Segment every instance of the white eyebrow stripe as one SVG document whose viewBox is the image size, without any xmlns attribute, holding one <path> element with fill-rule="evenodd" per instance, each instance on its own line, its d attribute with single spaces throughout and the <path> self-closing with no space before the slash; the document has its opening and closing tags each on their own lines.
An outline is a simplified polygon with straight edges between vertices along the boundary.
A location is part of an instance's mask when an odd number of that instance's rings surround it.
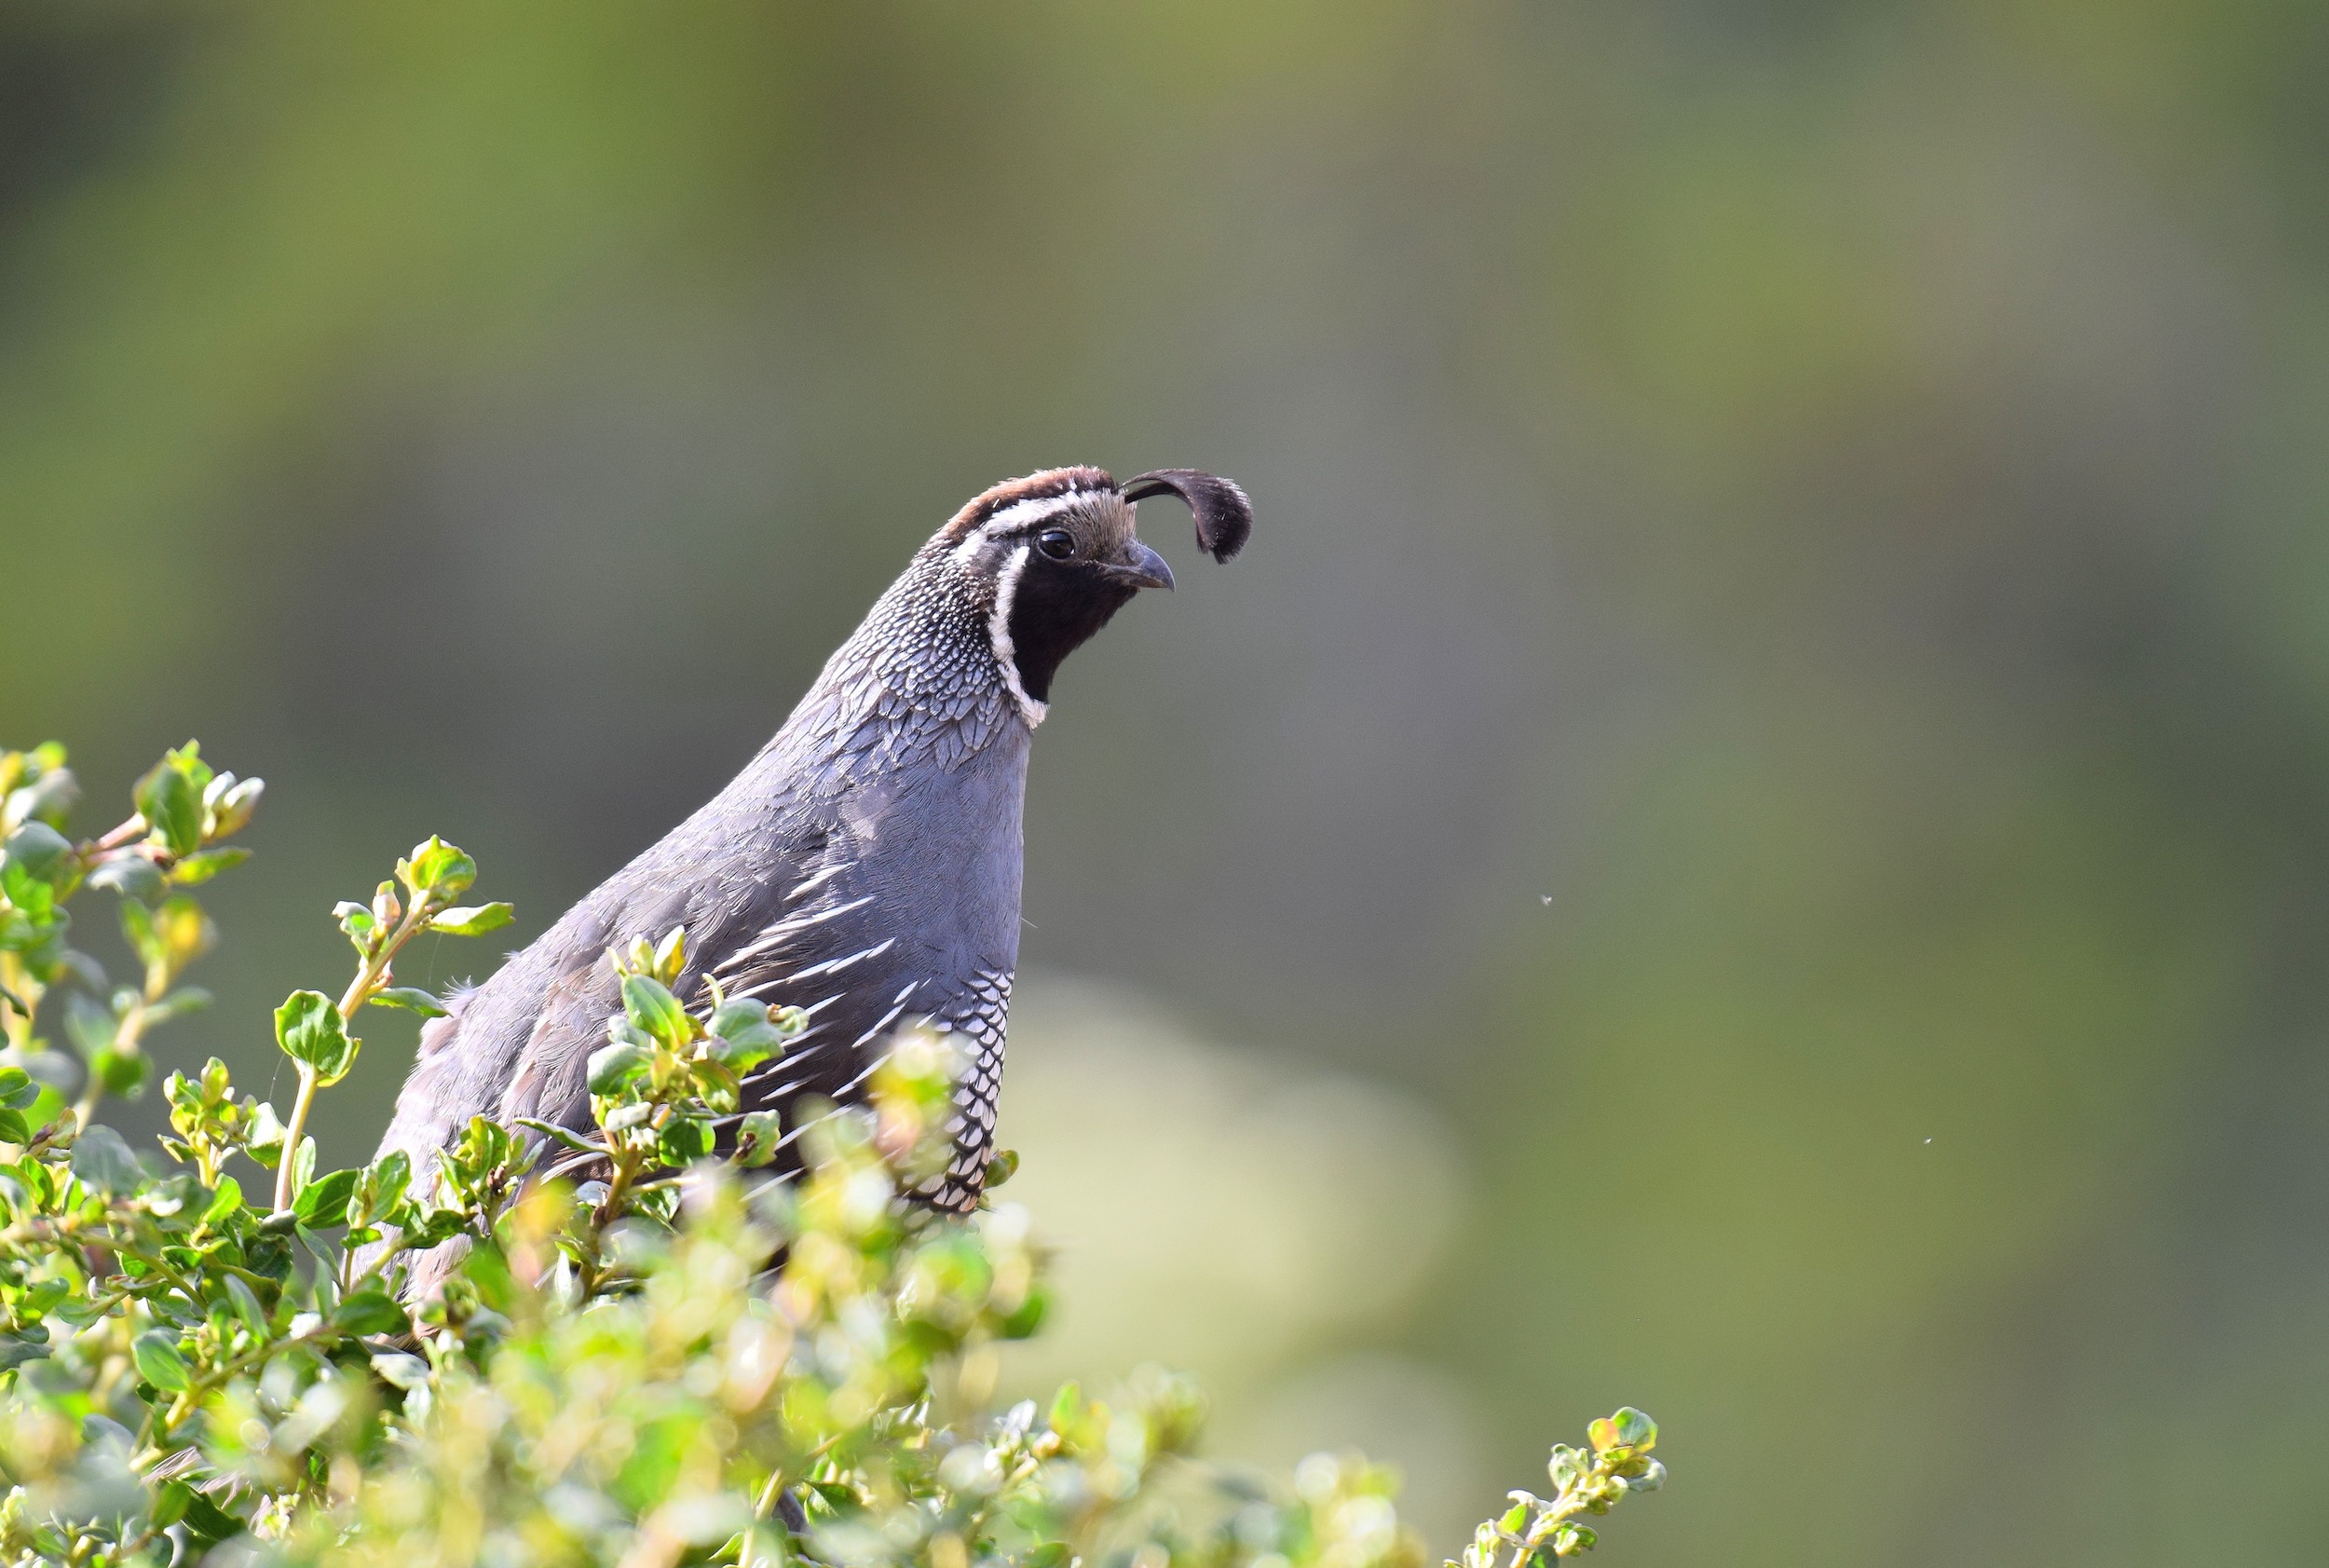
<svg viewBox="0 0 2329 1568">
<path fill-rule="evenodd" d="M 1069 490 L 1055 496 L 1024 499 L 1001 509 L 992 514 L 981 525 L 979 535 L 988 540 L 1023 530 L 1049 518 L 1075 510 L 1092 498 L 1105 495 L 1104 491 L 1079 488 Z"/>
</svg>

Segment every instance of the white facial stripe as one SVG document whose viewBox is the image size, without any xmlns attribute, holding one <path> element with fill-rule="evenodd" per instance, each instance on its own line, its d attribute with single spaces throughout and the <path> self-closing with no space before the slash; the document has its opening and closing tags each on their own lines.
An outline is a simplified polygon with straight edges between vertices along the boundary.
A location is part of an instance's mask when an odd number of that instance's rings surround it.
<svg viewBox="0 0 2329 1568">
<path fill-rule="evenodd" d="M 1103 492 L 1078 489 L 1051 497 L 1024 499 L 999 510 L 981 525 L 980 534 L 987 539 L 993 539 L 1027 530 L 1046 520 L 1075 509 Z"/>
<path fill-rule="evenodd" d="M 1015 650 L 1009 628 L 1010 617 L 1019 581 L 1032 546 L 1023 543 L 1013 552 L 998 572 L 996 598 L 988 626 L 991 645 L 1008 689 L 1030 729 L 1040 725 L 1047 712 L 1047 704 L 1032 699 L 1024 688 L 1015 661 Z"/>
</svg>

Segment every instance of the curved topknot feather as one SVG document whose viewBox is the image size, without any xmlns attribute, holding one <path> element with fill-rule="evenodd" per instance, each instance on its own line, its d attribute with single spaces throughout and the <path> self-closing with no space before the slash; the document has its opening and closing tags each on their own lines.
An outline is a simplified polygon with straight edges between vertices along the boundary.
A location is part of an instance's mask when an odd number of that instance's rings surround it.
<svg viewBox="0 0 2329 1568">
<path fill-rule="evenodd" d="M 1199 544 L 1221 563 L 1238 554 L 1251 534 L 1252 519 L 1250 501 L 1243 490 L 1229 479 L 1194 470 L 1170 469 L 1144 472 L 1122 484 L 1121 494 L 1130 502 L 1168 492 L 1178 496 L 1192 508 Z"/>
</svg>

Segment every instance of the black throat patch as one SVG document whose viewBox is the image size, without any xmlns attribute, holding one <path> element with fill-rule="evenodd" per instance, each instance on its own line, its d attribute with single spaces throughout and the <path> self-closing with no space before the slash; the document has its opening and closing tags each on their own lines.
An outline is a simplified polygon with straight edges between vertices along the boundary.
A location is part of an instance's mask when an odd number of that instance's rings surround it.
<svg viewBox="0 0 2329 1568">
<path fill-rule="evenodd" d="M 1052 681 L 1064 658 L 1099 631 L 1120 608 L 1138 593 L 1137 588 L 1083 563 L 1057 563 L 1030 549 L 1017 582 L 1007 622 L 1021 686 L 1034 702 L 1048 702 Z"/>
</svg>

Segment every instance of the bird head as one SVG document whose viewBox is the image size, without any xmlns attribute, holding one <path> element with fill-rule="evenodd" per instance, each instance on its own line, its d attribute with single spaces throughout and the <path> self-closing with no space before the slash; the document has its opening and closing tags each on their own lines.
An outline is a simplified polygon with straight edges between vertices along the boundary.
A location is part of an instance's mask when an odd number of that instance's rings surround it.
<svg viewBox="0 0 2329 1568">
<path fill-rule="evenodd" d="M 1059 663 L 1144 588 L 1172 589 L 1173 576 L 1163 557 L 1135 535 L 1135 506 L 1142 498 L 1170 493 L 1191 507 L 1200 546 L 1224 563 L 1239 552 L 1251 531 L 1251 510 L 1246 495 L 1231 481 L 1192 470 L 1157 470 L 1119 484 L 1101 469 L 1076 467 L 1047 470 L 994 486 L 968 503 L 928 546 L 976 583 L 991 588 L 989 627 L 997 657 L 1032 716 L 1039 716 Z"/>
</svg>

